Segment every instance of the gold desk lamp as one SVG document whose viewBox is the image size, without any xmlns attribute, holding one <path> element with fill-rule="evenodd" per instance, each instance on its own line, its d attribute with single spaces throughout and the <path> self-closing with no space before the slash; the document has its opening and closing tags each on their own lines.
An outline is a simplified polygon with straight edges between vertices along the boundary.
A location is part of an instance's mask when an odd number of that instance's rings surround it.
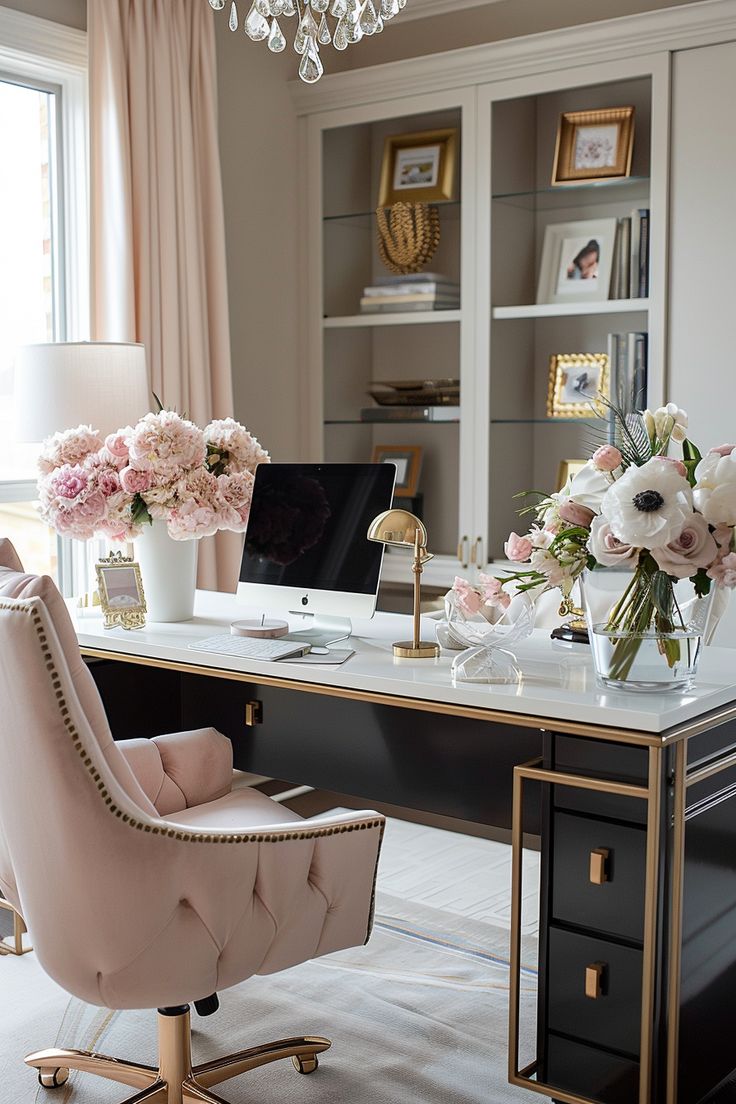
<svg viewBox="0 0 736 1104">
<path fill-rule="evenodd" d="M 414 557 L 412 569 L 414 577 L 413 632 L 413 641 L 394 643 L 393 648 L 394 656 L 402 658 L 436 658 L 440 651 L 438 644 L 420 640 L 420 579 L 423 569 L 423 565 L 434 557 L 427 550 L 427 531 L 422 522 L 413 514 L 402 509 L 391 509 L 376 517 L 371 524 L 368 531 L 368 539 L 389 546 L 413 550 Z"/>
</svg>

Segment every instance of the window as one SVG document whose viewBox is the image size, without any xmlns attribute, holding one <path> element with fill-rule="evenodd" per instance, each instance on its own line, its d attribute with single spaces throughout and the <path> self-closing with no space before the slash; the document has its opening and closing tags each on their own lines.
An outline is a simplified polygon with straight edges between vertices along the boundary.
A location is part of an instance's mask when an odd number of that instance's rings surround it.
<svg viewBox="0 0 736 1104">
<path fill-rule="evenodd" d="M 3 166 L 0 175 L 0 451 L 0 536 L 11 537 L 27 569 L 69 578 L 71 542 L 62 542 L 40 521 L 35 508 L 35 459 L 38 447 L 17 440 L 17 413 L 13 401 L 15 349 L 21 344 L 88 338 L 88 286 L 86 36 L 82 33 L 0 7 L 0 146 Z"/>
</svg>

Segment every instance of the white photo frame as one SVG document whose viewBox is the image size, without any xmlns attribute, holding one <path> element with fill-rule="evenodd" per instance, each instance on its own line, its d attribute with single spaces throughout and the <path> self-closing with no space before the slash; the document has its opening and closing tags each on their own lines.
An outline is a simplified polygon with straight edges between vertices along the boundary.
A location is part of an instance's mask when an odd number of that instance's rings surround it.
<svg viewBox="0 0 736 1104">
<path fill-rule="evenodd" d="M 550 224 L 545 228 L 545 232 L 537 294 L 537 303 L 559 304 L 603 301 L 609 298 L 617 224 L 617 218 L 602 219 Z"/>
</svg>

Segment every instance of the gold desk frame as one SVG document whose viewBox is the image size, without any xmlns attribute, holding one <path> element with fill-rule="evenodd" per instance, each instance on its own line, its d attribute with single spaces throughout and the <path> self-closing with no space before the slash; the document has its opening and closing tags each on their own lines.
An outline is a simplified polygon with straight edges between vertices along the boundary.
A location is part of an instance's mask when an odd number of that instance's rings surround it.
<svg viewBox="0 0 736 1104">
<path fill-rule="evenodd" d="M 531 1079 L 539 1064 L 538 1057 L 523 1068 L 519 1068 L 521 947 L 523 842 L 522 832 L 523 814 L 523 790 L 525 781 L 535 781 L 639 799 L 647 802 L 646 876 L 643 957 L 639 1093 L 638 1104 L 649 1104 L 652 1067 L 655 973 L 656 958 L 655 954 L 659 861 L 662 750 L 650 747 L 648 755 L 648 782 L 646 786 L 634 785 L 550 770 L 541 767 L 542 759 L 536 759 L 514 768 L 512 826 L 512 878 L 508 1079 L 510 1083 L 554 1098 L 562 1104 L 598 1104 L 590 1099 Z"/>
<path fill-rule="evenodd" d="M 19 957 L 32 951 L 32 946 L 23 946 L 23 935 L 28 931 L 22 917 L 12 905 L 4 899 L 0 899 L 0 908 L 8 911 L 12 913 L 14 922 L 13 946 L 9 946 L 0 939 L 0 956 L 11 955 Z"/>
</svg>

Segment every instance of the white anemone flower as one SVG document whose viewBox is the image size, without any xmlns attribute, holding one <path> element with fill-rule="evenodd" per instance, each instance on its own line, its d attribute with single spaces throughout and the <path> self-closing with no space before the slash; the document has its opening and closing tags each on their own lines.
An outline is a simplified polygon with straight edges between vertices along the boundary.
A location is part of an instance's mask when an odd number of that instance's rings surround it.
<svg viewBox="0 0 736 1104">
<path fill-rule="evenodd" d="M 640 467 L 632 466 L 610 486 L 602 501 L 601 512 L 608 522 L 612 533 L 623 544 L 649 549 L 666 545 L 678 537 L 693 513 L 693 496 L 689 483 L 680 473 L 674 463 L 662 457 L 655 457 Z"/>
</svg>

